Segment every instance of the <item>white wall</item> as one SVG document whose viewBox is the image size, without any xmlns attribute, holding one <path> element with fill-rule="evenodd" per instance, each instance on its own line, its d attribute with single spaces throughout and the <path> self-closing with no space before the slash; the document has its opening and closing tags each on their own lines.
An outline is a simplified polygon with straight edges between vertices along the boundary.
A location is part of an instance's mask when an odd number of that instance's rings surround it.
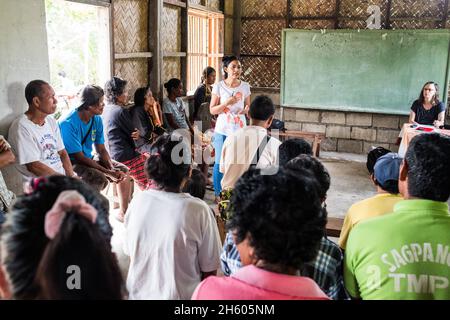
<svg viewBox="0 0 450 320">
<path fill-rule="evenodd" d="M 0 134 L 6 135 L 12 121 L 28 108 L 24 97 L 24 88 L 28 82 L 35 79 L 50 80 L 45 13 L 45 0 L 0 0 Z M 10 189 L 17 193 L 22 187 L 20 178 L 15 170 L 10 167 L 2 170 L 7 184 Z"/>
</svg>

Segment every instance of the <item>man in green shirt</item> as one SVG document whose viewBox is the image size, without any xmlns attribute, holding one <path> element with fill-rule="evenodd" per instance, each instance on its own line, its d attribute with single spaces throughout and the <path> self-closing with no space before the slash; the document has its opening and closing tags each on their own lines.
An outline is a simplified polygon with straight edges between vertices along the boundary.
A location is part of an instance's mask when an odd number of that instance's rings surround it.
<svg viewBox="0 0 450 320">
<path fill-rule="evenodd" d="M 352 297 L 366 299 L 450 299 L 450 215 L 447 202 L 450 196 L 450 162 L 446 160 L 450 152 L 450 138 L 437 134 L 423 134 L 413 138 L 400 169 L 399 182 L 399 189 L 405 200 L 395 205 L 393 213 L 367 220 L 358 224 L 350 233 L 345 254 L 344 276 L 345 286 Z"/>
</svg>

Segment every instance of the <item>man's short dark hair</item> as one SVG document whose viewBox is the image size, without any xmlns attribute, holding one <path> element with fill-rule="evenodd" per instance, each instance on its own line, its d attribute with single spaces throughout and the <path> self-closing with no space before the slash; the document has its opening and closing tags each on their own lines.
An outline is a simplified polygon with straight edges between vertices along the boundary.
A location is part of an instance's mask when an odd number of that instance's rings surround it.
<svg viewBox="0 0 450 320">
<path fill-rule="evenodd" d="M 312 155 L 312 147 L 308 142 L 303 139 L 299 138 L 290 139 L 285 141 L 280 145 L 279 150 L 279 165 L 283 167 L 291 160 L 303 154 Z"/>
<path fill-rule="evenodd" d="M 318 159 L 310 155 L 303 154 L 288 162 L 285 167 L 286 169 L 291 170 L 295 172 L 301 172 L 305 170 L 310 171 L 317 180 L 319 184 L 319 195 L 323 201 L 330 187 L 331 181 L 330 175 L 328 171 Z"/>
<path fill-rule="evenodd" d="M 450 138 L 434 133 L 432 134 L 424 134 L 414 137 L 410 144 L 406 153 L 405 160 L 408 166 L 408 194 L 412 197 L 442 202 L 446 202 L 450 196 L 450 161 L 448 160 L 450 153 Z"/>
<path fill-rule="evenodd" d="M 249 113 L 251 119 L 265 121 L 269 119 L 270 117 L 274 115 L 275 111 L 275 108 L 273 102 L 268 96 L 262 95 L 261 96 L 257 96 L 252 103 L 251 102 Z"/>
<path fill-rule="evenodd" d="M 395 195 L 399 194 L 398 181 L 399 180 L 390 180 L 388 181 L 382 185 L 376 181 L 375 182 L 380 188 L 389 193 Z"/>
<path fill-rule="evenodd" d="M 100 101 L 100 100 L 104 95 L 104 91 L 101 87 L 94 85 L 88 85 L 83 88 L 81 95 L 81 104 L 78 108 L 78 110 L 85 110 L 89 109 L 89 107 L 98 105 Z"/>
<path fill-rule="evenodd" d="M 317 256 L 320 240 L 324 234 L 327 213 L 321 205 L 321 201 L 318 192 L 318 182 L 308 171 L 301 175 L 282 168 L 276 175 L 261 175 L 259 170 L 250 169 L 238 181 L 233 191 L 231 200 L 232 216 L 228 227 L 235 233 L 237 245 L 245 240 L 248 235 L 250 236 L 250 244 L 254 249 L 257 258 L 271 264 L 299 269 L 306 263 L 310 262 Z"/>
<path fill-rule="evenodd" d="M 383 156 L 387 154 L 393 152 L 383 147 L 376 147 L 369 152 L 367 156 L 366 166 L 368 170 L 371 175 L 374 173 L 374 167 L 378 159 Z"/>
<path fill-rule="evenodd" d="M 43 92 L 43 88 L 45 85 L 49 85 L 48 83 L 42 80 L 34 80 L 30 82 L 26 85 L 25 92 L 25 97 L 28 104 L 29 105 L 31 105 L 34 97 L 41 97 Z"/>
</svg>

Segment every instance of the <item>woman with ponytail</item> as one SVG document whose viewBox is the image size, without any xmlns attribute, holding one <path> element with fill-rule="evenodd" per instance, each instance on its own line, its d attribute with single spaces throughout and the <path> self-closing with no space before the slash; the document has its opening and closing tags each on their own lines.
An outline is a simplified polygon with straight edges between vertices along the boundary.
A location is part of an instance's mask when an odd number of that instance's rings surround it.
<svg viewBox="0 0 450 320">
<path fill-rule="evenodd" d="M 251 93 L 249 84 L 239 79 L 242 73 L 242 67 L 238 58 L 234 56 L 227 56 L 222 59 L 223 65 L 224 80 L 213 86 L 210 111 L 213 116 L 218 114 L 218 118 L 216 122 L 214 138 L 213 142 L 215 150 L 215 163 L 213 173 L 214 188 L 216 197 L 218 197 L 222 189 L 221 182 L 224 174 L 219 171 L 220 165 L 220 160 L 223 144 L 227 136 L 246 126 L 246 117 L 250 104 L 250 97 Z"/>
<path fill-rule="evenodd" d="M 116 257 L 112 252 L 110 243 L 112 232 L 108 219 L 108 201 L 92 188 L 79 180 L 62 176 L 52 176 L 47 178 L 40 178 L 31 181 L 29 193 L 23 196 L 16 202 L 6 223 L 2 228 L 2 268 L 0 268 L 0 279 L 7 279 L 8 281 L 0 281 L 0 292 L 4 293 L 4 298 L 21 299 L 52 299 L 61 300 L 86 299 L 90 300 L 103 299 L 122 299 L 124 291 L 122 278 Z"/>
<path fill-rule="evenodd" d="M 127 283 L 130 299 L 145 300 L 165 300 L 190 299 L 195 288 L 201 280 L 216 273 L 219 266 L 219 255 L 221 247 L 216 223 L 208 205 L 201 200 L 181 192 L 183 186 L 191 175 L 190 154 L 190 147 L 174 133 L 159 137 L 153 145 L 146 167 L 147 175 L 153 182 L 155 187 L 140 193 L 132 200 L 125 221 L 125 229 L 124 252 L 131 257 Z"/>
</svg>

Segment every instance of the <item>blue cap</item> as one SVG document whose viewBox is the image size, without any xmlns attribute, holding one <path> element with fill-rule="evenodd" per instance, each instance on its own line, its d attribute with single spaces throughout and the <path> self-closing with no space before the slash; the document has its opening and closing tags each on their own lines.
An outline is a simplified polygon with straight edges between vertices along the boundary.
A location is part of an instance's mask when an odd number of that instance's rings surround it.
<svg viewBox="0 0 450 320">
<path fill-rule="evenodd" d="M 374 176 L 378 183 L 383 187 L 388 181 L 393 180 L 397 180 L 398 182 L 399 177 L 400 167 L 402 160 L 397 153 L 388 153 L 378 159 L 374 167 Z"/>
</svg>

